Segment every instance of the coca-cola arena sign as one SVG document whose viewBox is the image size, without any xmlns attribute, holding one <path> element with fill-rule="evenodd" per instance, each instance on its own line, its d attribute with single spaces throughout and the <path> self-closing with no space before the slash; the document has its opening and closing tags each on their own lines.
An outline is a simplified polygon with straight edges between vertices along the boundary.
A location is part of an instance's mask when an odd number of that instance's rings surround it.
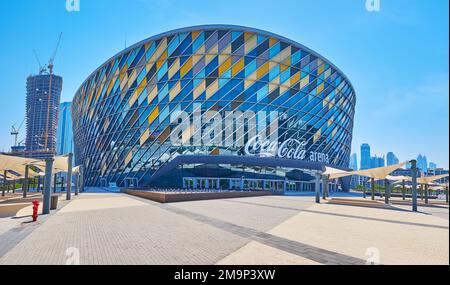
<svg viewBox="0 0 450 285">
<path fill-rule="evenodd" d="M 307 141 L 303 140 L 292 139 L 288 139 L 283 142 L 273 141 L 269 140 L 265 140 L 259 135 L 248 140 L 244 148 L 245 154 L 249 156 L 270 157 L 276 157 L 288 159 L 301 160 L 307 160 L 315 162 L 329 163 L 329 155 L 323 153 L 311 151 L 306 151 Z"/>
<path fill-rule="evenodd" d="M 282 126 L 295 129 L 303 129 L 307 126 L 302 120 L 295 117 L 290 117 L 285 114 L 274 111 L 261 111 L 255 112 L 250 110 L 244 111 L 231 111 L 219 112 L 212 110 L 206 111 L 202 111 L 202 105 L 195 102 L 192 114 L 185 111 L 175 111 L 170 114 L 170 121 L 173 127 L 170 134 L 170 140 L 173 146 L 206 146 L 243 147 L 245 155 L 263 157 L 277 157 L 286 159 L 301 160 L 306 160 L 317 162 L 329 163 L 329 156 L 323 153 L 306 150 L 307 145 L 307 141 L 293 138 L 280 142 L 278 131 L 281 122 Z M 268 128 L 270 136 L 261 135 L 262 130 L 266 131 Z M 246 143 L 245 141 L 246 136 L 250 138 Z"/>
</svg>

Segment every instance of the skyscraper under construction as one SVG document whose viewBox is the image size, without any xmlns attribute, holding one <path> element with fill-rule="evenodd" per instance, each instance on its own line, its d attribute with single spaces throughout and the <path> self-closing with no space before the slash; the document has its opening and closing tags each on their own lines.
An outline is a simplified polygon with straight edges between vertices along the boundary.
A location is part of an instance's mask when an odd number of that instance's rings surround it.
<svg viewBox="0 0 450 285">
<path fill-rule="evenodd" d="M 27 77 L 26 117 L 26 157 L 43 159 L 54 156 L 56 152 L 56 143 L 58 120 L 60 99 L 61 95 L 63 80 L 61 76 L 46 74 L 42 72 L 38 75 Z"/>
</svg>

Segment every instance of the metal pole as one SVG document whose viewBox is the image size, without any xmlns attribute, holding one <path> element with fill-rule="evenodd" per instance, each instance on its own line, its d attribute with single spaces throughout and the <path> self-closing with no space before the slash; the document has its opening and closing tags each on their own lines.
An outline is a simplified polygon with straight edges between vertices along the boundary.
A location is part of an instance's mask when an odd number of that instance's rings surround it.
<svg viewBox="0 0 450 285">
<path fill-rule="evenodd" d="M 79 192 L 79 173 L 76 173 L 74 176 L 74 182 L 75 192 L 75 196 L 78 196 Z"/>
<path fill-rule="evenodd" d="M 23 197 L 23 198 L 27 198 L 27 194 L 29 185 L 29 165 L 26 165 L 25 168 L 25 176 L 22 187 Z"/>
<path fill-rule="evenodd" d="M 72 178 L 73 158 L 73 154 L 71 152 L 68 157 L 68 166 L 67 183 L 66 200 L 71 200 L 71 196 Z"/>
<path fill-rule="evenodd" d="M 316 203 L 320 203 L 320 181 L 321 175 L 320 173 L 316 173 L 315 186 L 315 201 Z"/>
<path fill-rule="evenodd" d="M 446 196 L 446 202 L 448 205 L 449 201 L 449 186 L 446 186 L 445 192 Z"/>
<path fill-rule="evenodd" d="M 37 183 L 37 191 L 39 194 L 40 190 L 41 180 L 41 176 L 38 176 Z"/>
<path fill-rule="evenodd" d="M 326 200 L 327 198 L 328 193 L 329 181 L 328 182 L 329 177 L 328 175 L 324 175 L 322 176 L 323 192 L 323 199 Z"/>
<path fill-rule="evenodd" d="M 13 190 L 12 188 L 13 191 L 13 195 L 16 191 L 16 181 L 14 178 L 13 183 Z"/>
<path fill-rule="evenodd" d="M 390 185 L 388 180 L 386 178 L 385 183 L 385 204 L 389 204 L 390 192 Z"/>
<path fill-rule="evenodd" d="M 424 200 L 424 186 L 422 183 L 420 186 L 420 190 L 421 200 Z"/>
<path fill-rule="evenodd" d="M 429 188 L 428 184 L 425 184 L 425 204 L 428 204 L 429 202 Z"/>
<path fill-rule="evenodd" d="M 412 211 L 416 212 L 418 211 L 417 202 L 417 161 L 415 160 L 413 160 L 409 163 L 411 163 L 412 179 Z"/>
<path fill-rule="evenodd" d="M 375 179 L 373 178 L 371 178 L 371 199 L 374 200 L 375 200 Z"/>
<path fill-rule="evenodd" d="M 364 179 L 363 184 L 363 197 L 365 200 L 366 196 L 366 183 Z"/>
<path fill-rule="evenodd" d="M 406 189 L 405 180 L 403 180 L 402 183 L 402 199 L 405 200 L 406 200 Z"/>
<path fill-rule="evenodd" d="M 5 170 L 4 170 L 3 179 L 2 195 L 4 198 L 5 194 L 6 184 L 7 171 Z"/>
<path fill-rule="evenodd" d="M 45 177 L 44 181 L 43 206 L 43 212 L 42 210 L 43 215 L 49 214 L 50 212 L 51 192 L 51 183 L 53 164 L 53 158 L 48 158 L 45 160 L 46 164 Z"/>
<path fill-rule="evenodd" d="M 57 175 L 55 172 L 54 176 L 53 187 L 54 188 L 53 191 L 55 194 L 57 191 Z"/>
</svg>

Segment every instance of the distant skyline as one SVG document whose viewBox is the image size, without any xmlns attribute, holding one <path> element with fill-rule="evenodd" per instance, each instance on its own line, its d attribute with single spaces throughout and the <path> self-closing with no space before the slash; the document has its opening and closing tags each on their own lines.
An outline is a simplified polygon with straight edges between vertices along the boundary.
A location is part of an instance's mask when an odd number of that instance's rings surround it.
<svg viewBox="0 0 450 285">
<path fill-rule="evenodd" d="M 375 154 L 386 154 L 392 150 L 401 162 L 424 154 L 439 167 L 449 168 L 449 64 L 449 2 L 445 0 L 429 2 L 421 0 L 381 0 L 381 10 L 377 12 L 366 11 L 365 0 L 293 0 L 273 2 L 264 0 L 254 1 L 214 1 L 200 0 L 194 1 L 160 0 L 81 0 L 80 12 L 67 12 L 64 1 L 26 0 L 3 1 L 0 17 L 0 59 L 2 63 L 0 80 L 2 105 L 0 133 L 0 150 L 8 151 L 15 139 L 9 134 L 12 124 L 20 125 L 25 115 L 25 83 L 28 75 L 38 73 L 38 65 L 32 51 L 36 49 L 42 63 L 46 63 L 54 49 L 59 33 L 63 32 L 62 42 L 55 63 L 55 73 L 64 77 L 62 102 L 70 101 L 81 84 L 96 68 L 124 48 L 151 36 L 177 28 L 205 24 L 232 24 L 252 27 L 273 32 L 292 39 L 318 52 L 335 64 L 347 75 L 357 92 L 357 102 L 352 153 L 358 153 L 362 143 L 367 142 L 373 147 Z M 19 136 L 20 141 L 25 138 L 25 124 Z"/>
</svg>

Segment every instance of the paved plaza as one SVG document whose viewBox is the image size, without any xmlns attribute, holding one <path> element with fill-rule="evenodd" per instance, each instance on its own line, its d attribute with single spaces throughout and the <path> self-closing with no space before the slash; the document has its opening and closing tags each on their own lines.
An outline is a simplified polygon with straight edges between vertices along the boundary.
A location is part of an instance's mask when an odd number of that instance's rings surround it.
<svg viewBox="0 0 450 285">
<path fill-rule="evenodd" d="M 65 264 L 73 262 L 74 252 L 81 264 L 253 264 L 296 264 L 305 265 L 328 264 L 366 264 L 368 260 L 373 263 L 390 264 L 449 264 L 449 213 L 448 206 L 421 208 L 421 213 L 413 213 L 405 206 L 397 206 L 384 209 L 331 204 L 315 204 L 313 197 L 306 196 L 300 197 L 272 196 L 162 204 L 119 193 L 85 193 L 68 202 L 62 201 L 59 210 L 46 217 L 41 217 L 38 223 L 28 223 L 31 207 L 22 209 L 17 218 L 0 218 L 0 264 Z"/>
</svg>

